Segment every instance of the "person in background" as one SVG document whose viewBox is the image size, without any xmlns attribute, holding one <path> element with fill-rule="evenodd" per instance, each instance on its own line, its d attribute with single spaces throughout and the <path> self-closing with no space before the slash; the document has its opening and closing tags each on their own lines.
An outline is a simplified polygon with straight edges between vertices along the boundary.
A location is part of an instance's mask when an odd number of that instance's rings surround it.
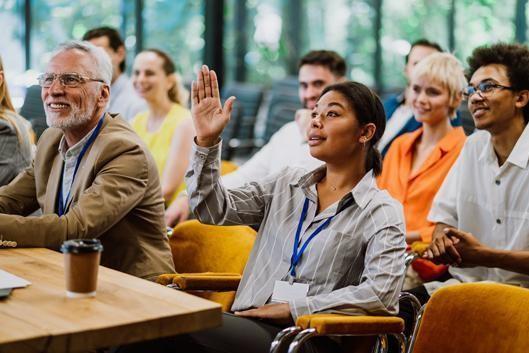
<svg viewBox="0 0 529 353">
<path fill-rule="evenodd" d="M 277 172 L 287 166 L 292 166 L 304 168 L 309 171 L 322 163 L 310 155 L 306 135 L 307 129 L 310 124 L 310 114 L 324 88 L 331 84 L 345 80 L 346 70 L 346 64 L 344 59 L 334 51 L 322 50 L 315 50 L 309 52 L 300 59 L 298 75 L 299 84 L 298 95 L 304 108 L 297 111 L 292 122 L 286 124 L 274 134 L 268 143 L 236 171 L 222 177 L 224 184 L 228 187 L 234 187 L 241 186 L 248 182 L 266 177 Z M 187 195 L 183 194 L 179 196 L 166 212 L 166 222 L 169 227 L 187 219 L 189 215 L 189 203 Z"/>
<path fill-rule="evenodd" d="M 111 83 L 111 94 L 108 108 L 108 112 L 121 114 L 126 120 L 130 121 L 134 116 L 142 111 L 146 110 L 146 104 L 144 100 L 135 93 L 129 78 L 125 73 L 126 69 L 126 51 L 124 43 L 118 31 L 113 28 L 105 26 L 91 29 L 85 33 L 82 39 L 91 42 L 91 43 L 104 49 L 111 59 L 113 69 L 113 73 Z"/>
<path fill-rule="evenodd" d="M 413 112 L 409 95 L 410 94 L 409 85 L 411 74 L 415 66 L 423 59 L 429 55 L 443 51 L 440 45 L 434 42 L 429 41 L 425 39 L 420 39 L 412 43 L 410 51 L 405 57 L 404 75 L 406 80 L 406 87 L 402 93 L 391 96 L 384 101 L 384 107 L 386 114 L 387 124 L 386 129 L 379 143 L 378 147 L 384 157 L 388 150 L 393 140 L 404 133 L 410 132 L 414 131 L 420 127 L 421 123 L 414 119 Z"/>
<path fill-rule="evenodd" d="M 183 181 L 188 162 L 194 132 L 190 112 L 186 107 L 187 95 L 177 75 L 175 65 L 168 55 L 159 49 L 148 49 L 138 54 L 133 65 L 133 84 L 136 91 L 147 102 L 148 110 L 137 115 L 131 122 L 133 128 L 143 140 L 153 155 L 161 178 L 163 198 L 168 206 L 177 194 L 184 189 Z"/>
<path fill-rule="evenodd" d="M 11 101 L 5 77 L 2 60 L 0 57 L 0 186 L 7 184 L 19 174 L 24 169 L 30 165 L 32 157 L 31 127 L 29 122 L 16 113 L 15 109 Z"/>
<path fill-rule="evenodd" d="M 415 131 L 404 134 L 394 140 L 385 157 L 383 171 L 377 181 L 380 188 L 385 189 L 395 198 L 403 204 L 407 227 L 406 240 L 409 245 L 416 241 L 431 242 L 434 224 L 426 219 L 436 193 L 458 156 L 465 142 L 466 137 L 462 127 L 453 127 L 450 122 L 455 118 L 456 111 L 462 100 L 462 94 L 467 84 L 462 65 L 453 55 L 446 53 L 434 53 L 425 58 L 416 66 L 411 75 L 409 98 L 415 118 L 422 126 Z M 422 280 L 431 280 L 445 272 L 445 266 L 440 267 L 420 259 L 413 263 L 413 268 L 417 270 Z"/>
</svg>

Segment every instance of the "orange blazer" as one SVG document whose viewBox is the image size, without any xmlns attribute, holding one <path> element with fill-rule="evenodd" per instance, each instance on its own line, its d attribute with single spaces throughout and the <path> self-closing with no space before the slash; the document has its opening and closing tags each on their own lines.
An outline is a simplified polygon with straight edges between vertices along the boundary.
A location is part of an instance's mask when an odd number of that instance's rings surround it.
<svg viewBox="0 0 529 353">
<path fill-rule="evenodd" d="M 391 195 L 403 204 L 406 222 L 407 232 L 419 232 L 422 241 L 431 242 L 434 224 L 428 221 L 427 217 L 434 197 L 443 182 L 445 177 L 456 160 L 466 140 L 463 128 L 455 127 L 436 145 L 430 155 L 419 169 L 412 174 L 411 170 L 414 148 L 423 133 L 422 128 L 410 133 L 404 134 L 394 141 L 384 159 L 382 173 L 377 180 L 379 188 L 388 190 Z"/>
</svg>

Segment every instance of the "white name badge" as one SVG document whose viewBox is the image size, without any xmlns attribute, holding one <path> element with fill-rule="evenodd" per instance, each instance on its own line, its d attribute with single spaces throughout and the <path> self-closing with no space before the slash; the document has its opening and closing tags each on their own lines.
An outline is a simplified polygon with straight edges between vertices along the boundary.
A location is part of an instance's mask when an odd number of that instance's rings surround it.
<svg viewBox="0 0 529 353">
<path fill-rule="evenodd" d="M 287 302 L 291 300 L 307 297 L 308 290 L 310 285 L 306 283 L 292 283 L 292 284 L 287 281 L 275 281 L 274 289 L 271 300 L 273 302 Z"/>
</svg>

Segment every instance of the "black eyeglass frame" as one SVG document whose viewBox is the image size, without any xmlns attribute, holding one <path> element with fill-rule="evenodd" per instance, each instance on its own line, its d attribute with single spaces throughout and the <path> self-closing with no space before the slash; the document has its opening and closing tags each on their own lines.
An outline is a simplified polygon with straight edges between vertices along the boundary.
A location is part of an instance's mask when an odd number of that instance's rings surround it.
<svg viewBox="0 0 529 353">
<path fill-rule="evenodd" d="M 496 89 L 501 89 L 514 90 L 514 88 L 510 86 L 506 86 L 502 85 L 492 82 L 484 81 L 486 82 L 480 82 L 476 87 L 469 85 L 465 88 L 463 92 L 463 97 L 468 100 L 474 93 L 478 93 L 482 97 L 486 96 L 491 93 Z"/>
</svg>

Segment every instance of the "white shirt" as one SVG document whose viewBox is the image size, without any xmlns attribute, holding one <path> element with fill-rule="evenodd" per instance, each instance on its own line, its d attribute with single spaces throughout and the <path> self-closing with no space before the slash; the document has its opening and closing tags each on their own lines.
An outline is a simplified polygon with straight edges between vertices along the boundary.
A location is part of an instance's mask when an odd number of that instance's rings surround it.
<svg viewBox="0 0 529 353">
<path fill-rule="evenodd" d="M 407 104 L 403 103 L 395 110 L 390 119 L 387 120 L 385 128 L 383 135 L 377 145 L 379 151 L 383 151 L 387 144 L 388 144 L 395 139 L 401 130 L 402 130 L 409 120 L 413 118 L 413 110 Z"/>
<path fill-rule="evenodd" d="M 322 165 L 323 162 L 312 157 L 309 151 L 309 147 L 296 122 L 293 121 L 286 124 L 272 136 L 269 142 L 264 146 L 249 160 L 234 172 L 222 177 L 222 183 L 227 189 L 238 187 L 253 181 L 259 181 L 272 174 L 279 172 L 287 166 L 301 168 L 308 172 Z"/>
<path fill-rule="evenodd" d="M 111 91 L 110 100 L 108 108 L 108 112 L 121 114 L 125 120 L 130 121 L 139 113 L 147 110 L 146 102 L 140 97 L 136 93 L 129 79 L 125 74 L 121 74 L 114 82 L 111 86 Z"/>
<path fill-rule="evenodd" d="M 441 222 L 473 234 L 481 243 L 492 248 L 508 250 L 529 250 L 529 170 L 528 166 L 529 156 L 529 127 L 526 127 L 515 145 L 506 162 L 500 167 L 492 145 L 490 133 L 483 131 L 476 132 L 469 137 L 458 159 L 449 173 L 434 200 L 428 219 L 433 222 Z M 529 287 L 529 276 L 495 268 L 476 267 L 472 268 L 460 268 L 450 267 L 450 274 L 457 280 L 461 282 L 492 281 Z M 439 282 L 425 285 L 429 292 L 439 286 Z"/>
</svg>

